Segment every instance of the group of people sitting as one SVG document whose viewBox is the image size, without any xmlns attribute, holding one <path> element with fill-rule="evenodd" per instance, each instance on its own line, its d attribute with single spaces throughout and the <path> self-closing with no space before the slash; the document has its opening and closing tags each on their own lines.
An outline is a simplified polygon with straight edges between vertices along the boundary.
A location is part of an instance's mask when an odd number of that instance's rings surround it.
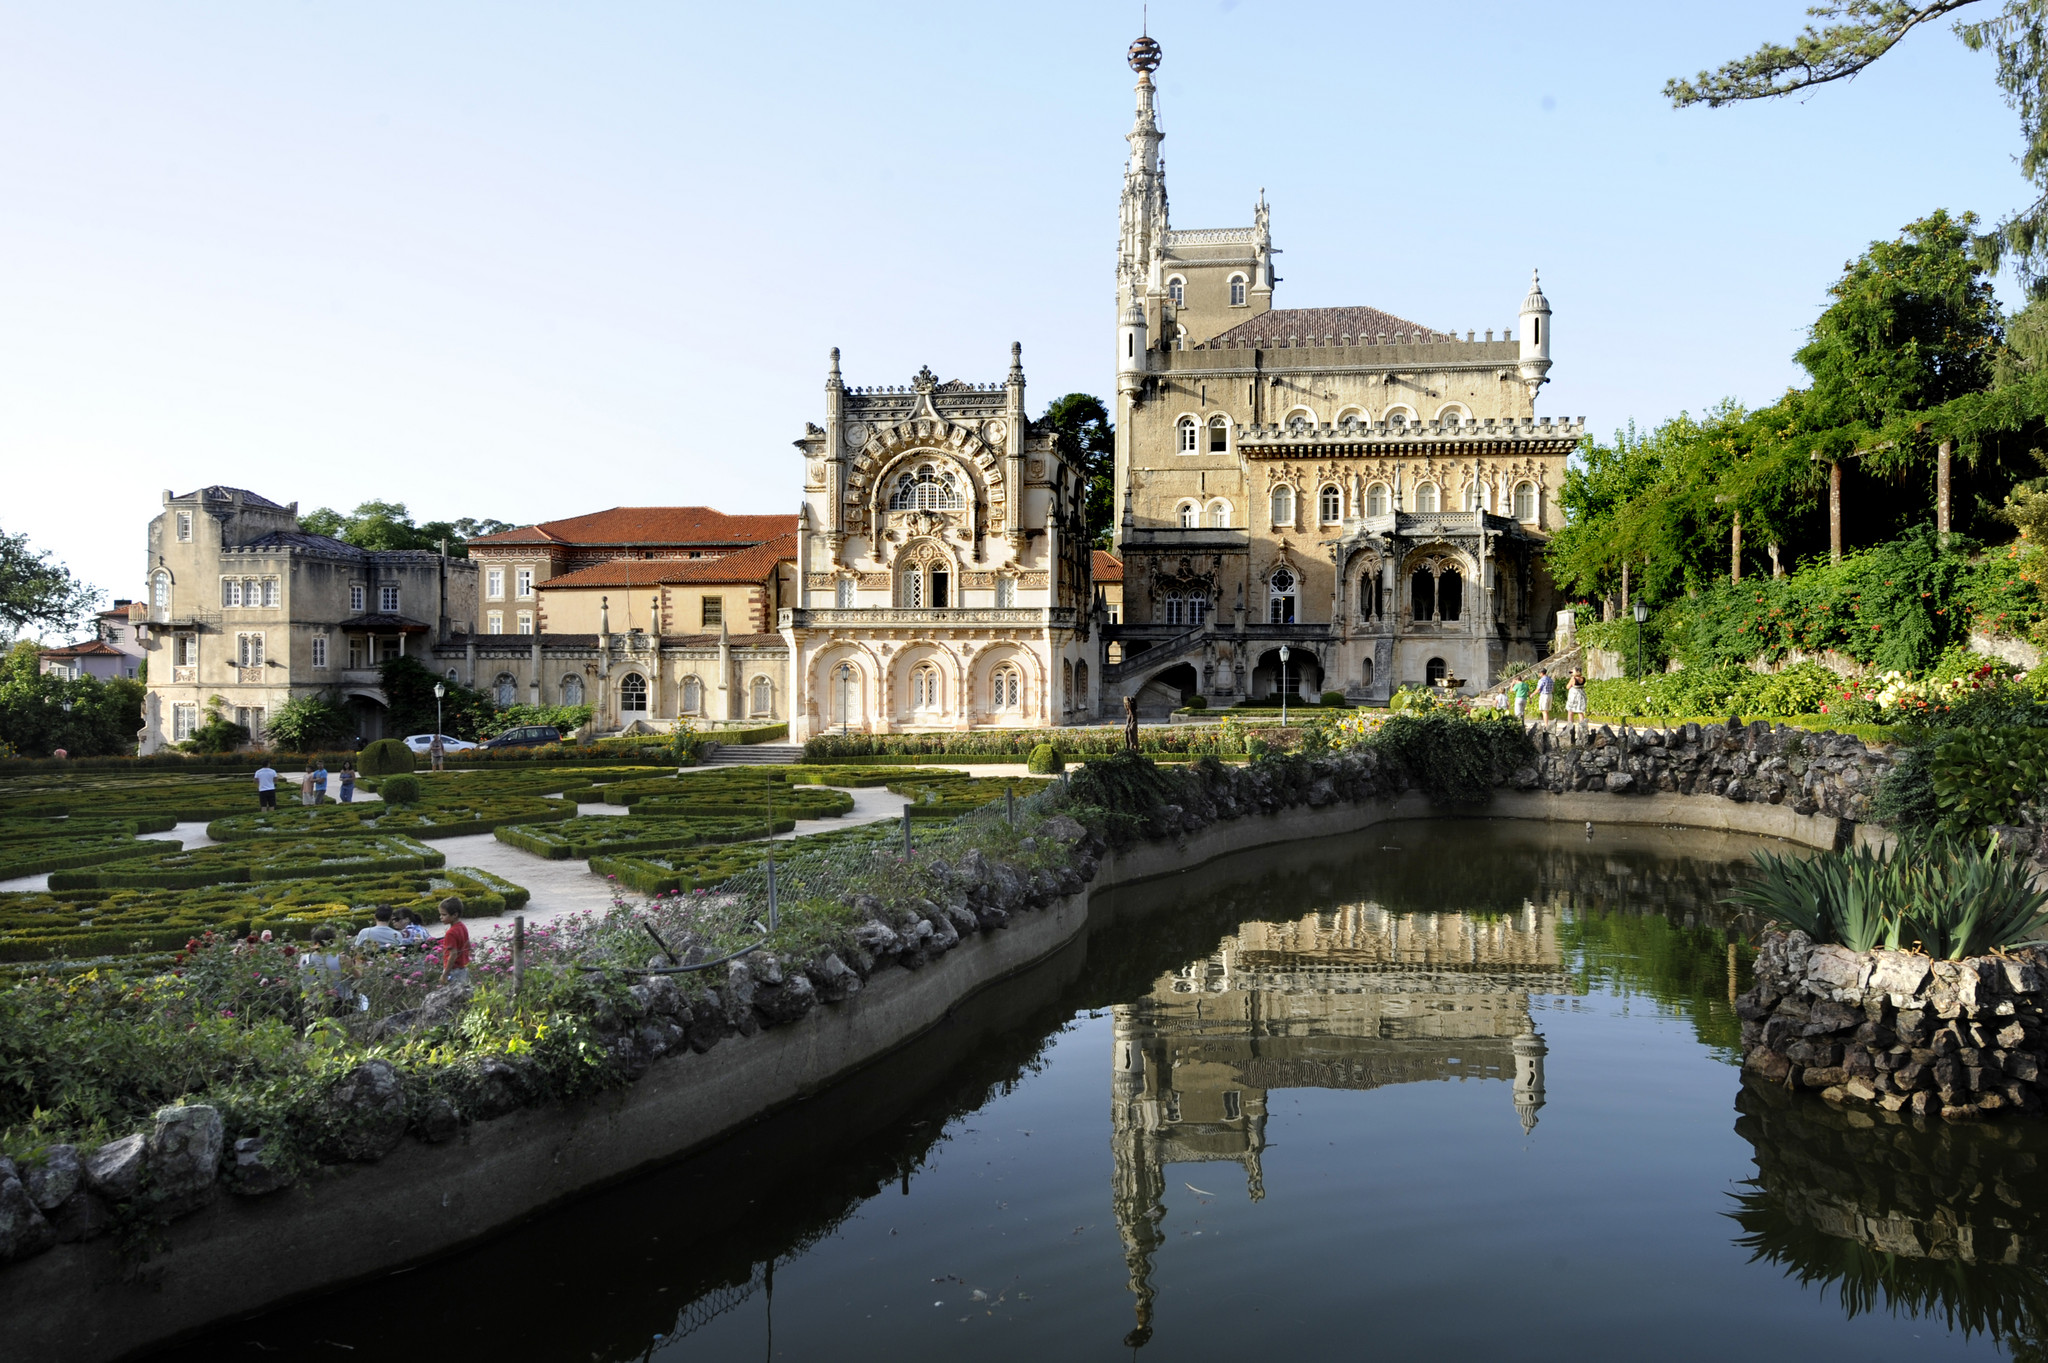
<svg viewBox="0 0 2048 1363">
<path fill-rule="evenodd" d="M 437 940 L 412 910 L 381 905 L 374 909 L 372 923 L 355 934 L 348 952 L 339 948 L 335 928 L 324 926 L 314 929 L 312 946 L 299 956 L 300 968 L 306 971 L 307 994 L 318 994 L 336 1011 L 367 1011 L 370 999 L 356 986 L 365 965 L 382 953 L 418 949 L 438 957 L 440 985 L 469 982 L 470 938 L 463 920 L 463 902 L 451 895 L 438 903 L 439 916 L 446 929 Z"/>
</svg>

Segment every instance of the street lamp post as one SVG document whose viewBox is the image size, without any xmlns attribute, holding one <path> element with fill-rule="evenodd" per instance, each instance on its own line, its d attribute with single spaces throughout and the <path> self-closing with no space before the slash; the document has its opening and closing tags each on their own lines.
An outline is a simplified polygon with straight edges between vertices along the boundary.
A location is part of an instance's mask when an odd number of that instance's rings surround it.
<svg viewBox="0 0 2048 1363">
<path fill-rule="evenodd" d="M 849 689 L 852 676 L 850 664 L 842 662 L 837 670 L 837 675 L 839 682 L 839 697 L 842 720 L 842 738 L 848 734 L 850 723 Z"/>
<path fill-rule="evenodd" d="M 446 690 L 444 683 L 436 682 L 433 689 L 436 700 L 436 728 L 435 732 L 437 737 L 441 735 L 443 726 L 442 703 Z"/>
<path fill-rule="evenodd" d="M 1633 605 L 1633 615 L 1637 625 L 1638 659 L 1638 677 L 1642 676 L 1644 670 L 1642 637 L 1644 625 L 1649 615 L 1649 607 L 1639 599 Z"/>
<path fill-rule="evenodd" d="M 1287 727 L 1288 696 L 1287 689 L 1287 664 L 1290 657 L 1290 650 L 1288 646 L 1283 644 L 1278 651 L 1281 662 L 1281 674 L 1282 726 Z"/>
</svg>

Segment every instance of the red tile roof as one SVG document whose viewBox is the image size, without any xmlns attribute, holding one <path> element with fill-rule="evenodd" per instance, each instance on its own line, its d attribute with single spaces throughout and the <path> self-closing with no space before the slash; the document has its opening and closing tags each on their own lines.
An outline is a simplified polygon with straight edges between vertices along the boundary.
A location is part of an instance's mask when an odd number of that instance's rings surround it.
<svg viewBox="0 0 2048 1363">
<path fill-rule="evenodd" d="M 1351 338 L 1350 344 L 1362 344 L 1364 338 L 1407 336 L 1422 333 L 1438 338 L 1448 335 L 1367 306 L 1273 310 L 1239 324 L 1202 343 L 1207 348 L 1215 348 L 1227 338 L 1240 347 L 1248 345 L 1275 345 L 1288 337 L 1294 345 L 1322 344 L 1325 338 Z"/>
<path fill-rule="evenodd" d="M 796 536 L 786 532 L 756 546 L 713 559 L 699 560 L 657 560 L 619 559 L 552 577 L 538 584 L 542 592 L 564 588 L 631 587 L 684 584 L 754 584 L 764 581 L 780 562 L 795 560 Z"/>
<path fill-rule="evenodd" d="M 518 546 L 532 544 L 595 545 L 755 545 L 792 531 L 797 521 L 793 515 L 731 515 L 706 507 L 617 507 L 581 516 L 535 524 L 467 540 L 468 547 Z"/>
<path fill-rule="evenodd" d="M 59 648 L 41 650 L 38 657 L 45 658 L 99 656 L 126 657 L 128 655 L 100 640 L 95 639 Z"/>
<path fill-rule="evenodd" d="M 1124 575 L 1124 564 L 1113 553 L 1097 549 L 1092 551 L 1092 577 L 1097 582 L 1122 582 Z"/>
</svg>

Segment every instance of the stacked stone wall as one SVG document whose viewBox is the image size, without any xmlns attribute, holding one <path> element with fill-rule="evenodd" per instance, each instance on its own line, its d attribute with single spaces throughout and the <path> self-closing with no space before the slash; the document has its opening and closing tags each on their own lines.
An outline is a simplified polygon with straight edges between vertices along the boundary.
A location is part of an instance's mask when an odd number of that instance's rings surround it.
<svg viewBox="0 0 2048 1363">
<path fill-rule="evenodd" d="M 1869 820 L 1871 800 L 1892 759 L 1853 736 L 1757 723 L 1747 724 L 1688 724 L 1667 729 L 1560 724 L 1536 725 L 1531 731 L 1537 750 L 1537 762 L 1514 773 L 1510 783 L 1517 789 L 1549 792 L 1600 791 L 1627 796 L 1661 793 L 1716 796 L 1733 802 L 1785 805 L 1802 815 L 1818 814 L 1859 822 Z"/>
</svg>

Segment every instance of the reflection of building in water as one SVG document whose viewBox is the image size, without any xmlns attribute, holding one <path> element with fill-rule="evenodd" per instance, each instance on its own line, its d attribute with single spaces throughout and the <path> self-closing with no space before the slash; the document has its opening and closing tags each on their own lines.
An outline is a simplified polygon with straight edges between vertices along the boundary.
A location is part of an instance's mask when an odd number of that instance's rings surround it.
<svg viewBox="0 0 2048 1363">
<path fill-rule="evenodd" d="M 1148 995 L 1113 1010 L 1113 1199 L 1137 1301 L 1138 1326 L 1129 1343 L 1142 1343 L 1150 1334 L 1152 1254 L 1162 1242 L 1167 1164 L 1234 1161 L 1244 1167 L 1249 1197 L 1260 1200 L 1268 1091 L 1289 1088 L 1369 1089 L 1415 1081 L 1475 1078 L 1511 1080 L 1513 1104 L 1525 1133 L 1533 1130 L 1543 1099 L 1544 1042 L 1533 1030 L 1529 994 L 1575 992 L 1563 964 L 1555 912 L 1530 905 L 1513 914 L 1442 913 L 1398 914 L 1364 903 L 1283 923 L 1247 922 L 1214 953 L 1158 980 Z"/>
</svg>

